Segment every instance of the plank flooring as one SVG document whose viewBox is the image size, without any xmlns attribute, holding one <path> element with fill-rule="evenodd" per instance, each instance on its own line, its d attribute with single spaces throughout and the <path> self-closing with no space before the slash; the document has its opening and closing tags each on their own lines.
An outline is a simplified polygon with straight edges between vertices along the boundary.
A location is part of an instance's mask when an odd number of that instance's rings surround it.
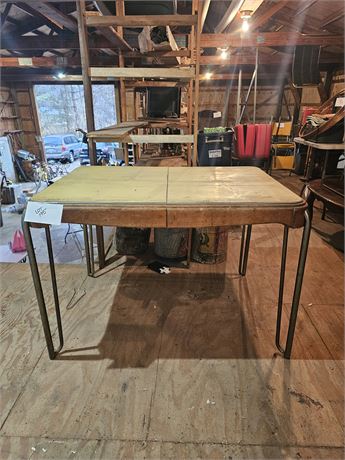
<svg viewBox="0 0 345 460">
<path fill-rule="evenodd" d="M 148 270 L 145 265 L 154 258 L 153 251 L 140 258 L 123 257 L 105 274 L 94 279 L 87 277 L 85 265 L 56 265 L 65 335 L 65 349 L 54 362 L 48 359 L 28 264 L 0 264 L 1 295 L 0 360 L 0 459 L 113 459 L 124 458 L 147 459 L 236 459 L 281 459 L 344 459 L 344 321 L 343 254 L 336 250 L 316 231 L 312 233 L 292 358 L 289 362 L 282 359 L 274 345 L 276 302 L 278 291 L 282 225 L 254 226 L 246 278 L 240 277 L 237 270 L 241 230 L 235 226 L 229 233 L 227 262 L 216 265 L 204 265 L 193 263 L 190 270 L 174 267 L 169 275 L 162 276 Z M 301 234 L 301 229 L 290 231 L 282 332 L 285 337 Z M 52 295 L 50 290 L 48 265 L 40 264 L 42 278 L 51 317 Z"/>
</svg>

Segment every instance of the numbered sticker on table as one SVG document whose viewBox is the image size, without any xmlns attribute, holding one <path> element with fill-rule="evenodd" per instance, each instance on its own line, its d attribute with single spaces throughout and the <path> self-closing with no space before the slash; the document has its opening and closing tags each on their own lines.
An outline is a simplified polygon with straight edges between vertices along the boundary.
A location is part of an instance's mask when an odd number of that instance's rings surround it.
<svg viewBox="0 0 345 460">
<path fill-rule="evenodd" d="M 62 224 L 61 223 L 63 209 L 63 205 L 59 204 L 47 203 L 29 201 L 27 205 L 25 216 L 25 220 L 26 222 L 47 224 L 56 225 Z"/>
</svg>

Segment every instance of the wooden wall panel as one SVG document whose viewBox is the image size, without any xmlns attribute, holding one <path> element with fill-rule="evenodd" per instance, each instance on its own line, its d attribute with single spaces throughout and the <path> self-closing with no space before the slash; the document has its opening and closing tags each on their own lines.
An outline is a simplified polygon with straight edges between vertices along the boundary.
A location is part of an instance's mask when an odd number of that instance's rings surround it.
<svg viewBox="0 0 345 460">
<path fill-rule="evenodd" d="M 16 119 L 14 118 L 15 114 L 15 107 L 13 99 L 13 95 L 12 95 L 10 86 L 3 83 L 0 87 L 0 136 L 7 131 L 13 131 L 17 129 Z"/>
<path fill-rule="evenodd" d="M 203 85 L 200 89 L 200 103 L 199 105 L 200 111 L 211 110 L 222 112 L 222 115 L 227 112 L 227 116 L 228 124 L 234 124 L 236 113 L 237 85 L 232 87 L 228 93 L 225 86 L 217 87 Z M 272 87 L 259 87 L 257 94 L 257 98 L 256 121 L 260 123 L 268 122 L 275 117 L 277 107 L 279 100 L 279 94 L 277 89 Z M 251 122 L 253 118 L 253 108 L 254 98 L 252 92 L 249 98 L 247 107 L 243 119 L 244 122 Z M 292 115 L 294 107 L 294 101 L 290 91 L 286 89 L 285 93 L 290 112 Z M 212 120 L 212 126 L 223 124 L 222 118 Z M 244 101 L 248 87 L 242 87 L 242 101 Z M 283 105 L 282 116 L 286 120 L 288 117 L 288 112 Z M 201 127 L 205 127 L 206 119 L 201 119 Z"/>
<path fill-rule="evenodd" d="M 23 82 L 16 85 L 15 88 L 15 95 L 17 103 L 17 111 L 21 128 L 23 131 L 23 147 L 27 150 L 33 153 L 40 159 L 44 159 L 44 154 L 41 141 L 40 143 L 41 136 L 34 93 L 32 84 Z"/>
</svg>

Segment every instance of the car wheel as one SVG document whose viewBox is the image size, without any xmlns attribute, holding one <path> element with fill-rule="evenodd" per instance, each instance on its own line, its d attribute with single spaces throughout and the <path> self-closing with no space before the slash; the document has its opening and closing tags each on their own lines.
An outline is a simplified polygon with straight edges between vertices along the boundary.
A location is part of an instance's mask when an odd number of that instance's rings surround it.
<svg viewBox="0 0 345 460">
<path fill-rule="evenodd" d="M 69 155 L 68 161 L 69 163 L 73 163 L 74 159 L 74 157 L 73 152 L 70 152 Z"/>
</svg>

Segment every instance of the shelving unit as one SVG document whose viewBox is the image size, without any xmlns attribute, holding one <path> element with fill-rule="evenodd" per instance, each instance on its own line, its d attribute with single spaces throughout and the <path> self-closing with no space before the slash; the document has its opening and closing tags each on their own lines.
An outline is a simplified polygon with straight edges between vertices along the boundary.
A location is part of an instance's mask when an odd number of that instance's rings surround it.
<svg viewBox="0 0 345 460">
<path fill-rule="evenodd" d="M 197 151 L 198 111 L 199 90 L 200 26 L 202 18 L 200 11 L 200 0 L 192 0 L 192 15 L 176 15 L 139 16 L 125 15 L 123 0 L 117 2 L 117 16 L 96 14 L 86 12 L 84 1 L 79 2 L 78 15 L 80 45 L 81 49 L 83 78 L 88 120 L 88 133 L 90 148 L 90 158 L 91 164 L 96 164 L 95 141 L 117 141 L 124 144 L 125 156 L 125 161 L 128 166 L 129 162 L 127 143 L 133 143 L 136 150 L 137 144 L 154 143 L 158 144 L 167 143 L 174 143 L 187 144 L 187 162 L 189 166 L 196 165 Z M 119 67 L 90 67 L 87 33 L 87 27 L 117 27 L 117 33 L 123 38 L 123 27 L 130 26 L 165 26 L 163 25 L 175 26 L 190 26 L 191 30 L 188 39 L 188 55 L 190 59 L 190 66 L 180 65 L 172 67 L 125 67 L 123 50 L 119 49 Z M 136 120 L 131 122 L 127 119 L 126 90 L 127 82 L 129 87 L 142 87 L 149 86 L 188 85 L 188 109 L 186 119 L 160 121 L 155 124 L 153 120 Z M 118 125 L 105 128 L 95 131 L 94 126 L 91 91 L 91 81 L 98 78 L 104 78 L 118 80 L 119 84 L 120 114 L 121 118 Z M 186 134 L 153 134 L 139 133 L 140 129 L 158 128 L 170 128 L 168 127 L 185 129 Z M 149 57 L 161 57 L 165 55 L 163 51 L 151 51 Z"/>
</svg>

